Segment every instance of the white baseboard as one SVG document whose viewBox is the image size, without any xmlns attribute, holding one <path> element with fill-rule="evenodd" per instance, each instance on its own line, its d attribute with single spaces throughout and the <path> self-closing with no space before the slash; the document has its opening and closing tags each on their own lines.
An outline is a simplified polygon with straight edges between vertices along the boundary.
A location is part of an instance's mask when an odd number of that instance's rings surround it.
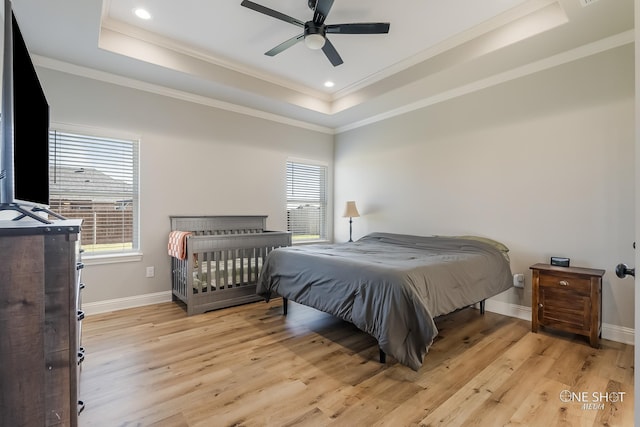
<svg viewBox="0 0 640 427">
<path fill-rule="evenodd" d="M 602 326 L 602 338 L 626 344 L 633 345 L 635 344 L 635 329 L 614 325 L 603 323 Z"/>
<path fill-rule="evenodd" d="M 495 313 L 530 321 L 531 321 L 531 308 L 529 307 L 488 299 L 485 303 L 485 309 Z"/>
<path fill-rule="evenodd" d="M 168 302 L 172 300 L 172 291 L 164 291 L 155 293 L 88 303 L 83 303 L 82 308 L 86 315 L 96 314 L 143 306 L 164 302 Z M 531 320 L 531 307 L 524 306 L 488 299 L 485 304 L 485 309 L 488 311 L 529 321 Z M 635 329 L 603 323 L 602 328 L 602 338 L 631 345 L 635 345 Z"/>
<path fill-rule="evenodd" d="M 85 315 L 89 315 L 102 313 L 143 306 L 155 304 L 157 303 L 168 302 L 172 300 L 172 291 L 164 291 L 155 293 L 115 299 L 93 302 L 82 303 L 82 309 L 85 313 Z"/>
<path fill-rule="evenodd" d="M 527 307 L 509 303 L 487 299 L 485 305 L 485 309 L 495 313 L 530 321 L 531 321 L 531 307 Z M 602 326 L 602 338 L 609 340 L 631 345 L 635 345 L 635 330 L 631 328 L 603 323 Z"/>
</svg>

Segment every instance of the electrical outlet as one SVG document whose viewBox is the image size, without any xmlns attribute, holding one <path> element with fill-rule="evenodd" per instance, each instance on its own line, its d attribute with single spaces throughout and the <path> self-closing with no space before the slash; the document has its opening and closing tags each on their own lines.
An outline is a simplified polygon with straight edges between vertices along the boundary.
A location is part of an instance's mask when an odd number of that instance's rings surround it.
<svg viewBox="0 0 640 427">
<path fill-rule="evenodd" d="M 153 266 L 150 266 L 146 267 L 146 277 L 149 278 L 154 277 L 155 273 L 155 270 Z"/>
<path fill-rule="evenodd" d="M 524 288 L 525 280 L 524 274 L 520 273 L 517 273 L 513 275 L 513 286 L 519 288 Z"/>
</svg>

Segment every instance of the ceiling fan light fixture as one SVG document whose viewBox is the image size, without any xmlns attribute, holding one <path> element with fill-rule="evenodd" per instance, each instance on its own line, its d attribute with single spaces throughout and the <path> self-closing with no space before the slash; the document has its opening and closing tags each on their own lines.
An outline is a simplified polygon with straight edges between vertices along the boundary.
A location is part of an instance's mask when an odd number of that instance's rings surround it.
<svg viewBox="0 0 640 427">
<path fill-rule="evenodd" d="M 304 39 L 305 45 L 310 49 L 314 50 L 318 50 L 322 48 L 324 46 L 325 42 L 325 38 L 320 34 L 308 34 Z"/>
</svg>

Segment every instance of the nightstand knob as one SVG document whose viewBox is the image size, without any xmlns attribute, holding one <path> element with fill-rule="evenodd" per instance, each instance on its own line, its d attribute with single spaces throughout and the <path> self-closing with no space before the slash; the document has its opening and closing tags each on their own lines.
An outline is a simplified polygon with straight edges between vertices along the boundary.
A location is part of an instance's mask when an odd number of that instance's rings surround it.
<svg viewBox="0 0 640 427">
<path fill-rule="evenodd" d="M 561 280 L 560 282 L 559 280 L 559 285 L 564 286 L 569 286 L 569 282 L 565 280 Z"/>
<path fill-rule="evenodd" d="M 542 302 L 541 304 L 540 302 L 538 305 L 539 308 L 542 308 L 543 306 Z"/>
</svg>

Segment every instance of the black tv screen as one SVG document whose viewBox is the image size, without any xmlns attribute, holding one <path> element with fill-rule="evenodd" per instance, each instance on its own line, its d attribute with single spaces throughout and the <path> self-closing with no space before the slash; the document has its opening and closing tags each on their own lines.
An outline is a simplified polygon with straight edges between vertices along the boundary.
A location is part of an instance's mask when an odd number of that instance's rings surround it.
<svg viewBox="0 0 640 427">
<path fill-rule="evenodd" d="M 48 207 L 49 203 L 49 106 L 39 80 L 9 0 L 4 1 L 2 73 L 2 109 L 0 120 L 2 138 L 0 142 L 0 210 L 14 209 L 9 207 L 25 205 L 37 207 Z"/>
<path fill-rule="evenodd" d="M 49 106 L 45 96 L 17 22 L 12 12 L 13 64 L 13 127 L 14 149 L 14 198 L 16 202 L 31 203 L 39 205 L 49 205 L 49 151 L 48 147 L 49 121 Z"/>
</svg>

